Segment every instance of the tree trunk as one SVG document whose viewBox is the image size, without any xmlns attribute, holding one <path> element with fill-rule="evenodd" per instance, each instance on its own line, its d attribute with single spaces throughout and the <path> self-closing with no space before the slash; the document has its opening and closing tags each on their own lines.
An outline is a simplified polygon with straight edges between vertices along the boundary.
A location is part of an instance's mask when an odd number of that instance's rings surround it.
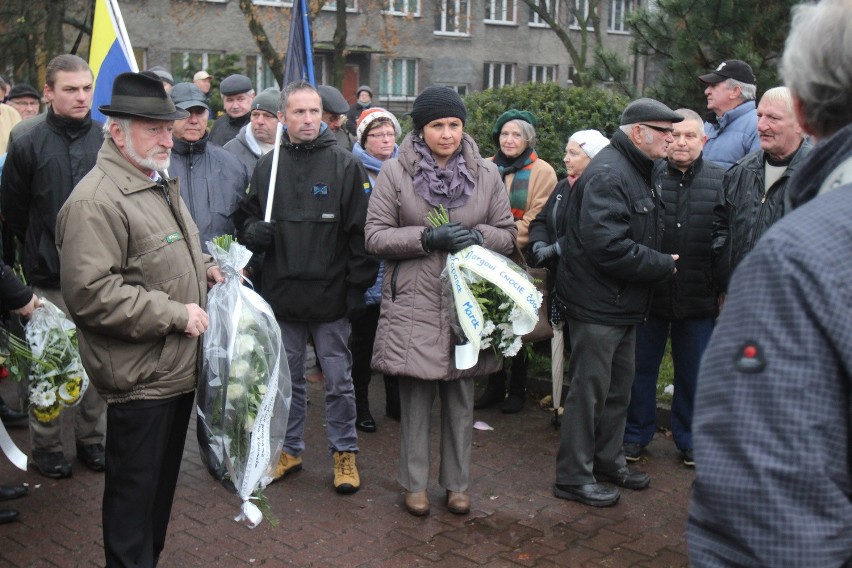
<svg viewBox="0 0 852 568">
<path fill-rule="evenodd" d="M 334 45 L 333 66 L 331 84 L 342 90 L 344 80 L 347 37 L 346 2 L 343 0 L 338 0 L 336 7 L 336 26 L 333 38 Z"/>
<path fill-rule="evenodd" d="M 239 6 L 244 15 L 253 38 L 262 56 L 272 71 L 273 75 L 279 79 L 282 77 L 284 68 L 284 58 L 278 54 L 269 40 L 262 23 L 261 23 L 255 12 L 255 8 L 251 0 L 239 0 Z"/>
</svg>

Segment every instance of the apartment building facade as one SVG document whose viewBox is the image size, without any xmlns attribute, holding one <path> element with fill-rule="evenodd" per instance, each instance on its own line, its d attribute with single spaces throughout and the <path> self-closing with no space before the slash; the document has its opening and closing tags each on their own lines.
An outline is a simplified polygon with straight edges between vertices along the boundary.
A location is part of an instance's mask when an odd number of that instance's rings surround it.
<svg viewBox="0 0 852 568">
<path fill-rule="evenodd" d="M 509 84 L 554 81 L 564 85 L 572 83 L 575 65 L 559 37 L 524 0 L 327 0 L 313 19 L 314 65 L 317 83 L 330 83 L 334 50 L 333 41 L 337 24 L 336 1 L 346 1 L 347 50 L 343 94 L 352 102 L 358 85 L 370 84 L 378 103 L 396 112 L 407 112 L 417 94 L 429 85 L 447 85 L 464 94 Z M 162 65 L 176 72 L 183 68 L 204 68 L 222 54 L 238 54 L 259 90 L 277 84 L 277 79 L 265 64 L 237 0 L 142 0 L 120 4 L 131 42 L 142 67 Z M 594 61 L 595 32 L 588 20 L 586 31 L 578 25 L 588 17 L 590 9 L 597 9 L 602 47 L 620 54 L 631 70 L 630 81 L 641 90 L 644 78 L 643 65 L 632 52 L 632 39 L 624 19 L 640 0 L 540 0 L 579 47 L 584 33 L 588 40 L 588 62 Z M 251 0 L 271 44 L 282 55 L 287 48 L 292 0 Z"/>
</svg>

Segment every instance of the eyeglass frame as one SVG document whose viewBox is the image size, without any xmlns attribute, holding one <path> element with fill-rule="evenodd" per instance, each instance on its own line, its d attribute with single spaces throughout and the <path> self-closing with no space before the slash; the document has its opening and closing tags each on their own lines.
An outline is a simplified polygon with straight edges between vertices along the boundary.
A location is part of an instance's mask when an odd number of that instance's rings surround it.
<svg viewBox="0 0 852 568">
<path fill-rule="evenodd" d="M 671 134 L 675 131 L 673 127 L 664 127 L 652 125 L 644 123 L 637 123 L 641 126 L 646 127 L 661 133 Z"/>
</svg>

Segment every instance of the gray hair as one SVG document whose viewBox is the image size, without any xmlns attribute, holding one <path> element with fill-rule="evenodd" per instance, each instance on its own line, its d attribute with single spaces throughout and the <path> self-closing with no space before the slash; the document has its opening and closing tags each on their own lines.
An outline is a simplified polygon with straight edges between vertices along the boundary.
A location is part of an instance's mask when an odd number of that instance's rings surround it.
<svg viewBox="0 0 852 568">
<path fill-rule="evenodd" d="M 534 126 L 528 122 L 518 119 L 508 120 L 503 126 L 505 127 L 508 124 L 515 124 L 519 128 L 522 139 L 526 142 L 529 148 L 534 148 L 536 144 L 537 138 Z"/>
<path fill-rule="evenodd" d="M 283 113 L 285 111 L 289 97 L 295 92 L 303 90 L 309 90 L 320 96 L 320 104 L 322 108 L 322 99 L 315 87 L 308 82 L 299 80 L 301 81 L 294 81 L 285 86 L 281 93 L 279 101 L 278 110 Z"/>
<path fill-rule="evenodd" d="M 734 88 L 739 87 L 741 92 L 739 99 L 744 102 L 748 101 L 755 100 L 756 96 L 756 85 L 728 78 L 725 82 L 732 91 Z"/>
<path fill-rule="evenodd" d="M 801 4 L 793 8 L 792 24 L 781 62 L 781 74 L 785 83 L 801 103 L 803 118 L 809 131 L 819 138 L 827 137 L 852 122 L 852 106 L 849 101 L 852 90 L 852 12 L 849 8 L 848 0 L 824 0 L 818 4 Z"/>
<path fill-rule="evenodd" d="M 105 139 L 112 139 L 110 128 L 112 124 L 117 124 L 122 132 L 129 133 L 131 118 L 125 117 L 107 116 L 104 124 L 102 130 Z"/>
<path fill-rule="evenodd" d="M 698 113 L 691 109 L 685 108 L 682 108 L 675 110 L 676 113 L 682 115 L 685 121 L 687 120 L 692 121 L 696 121 L 702 124 L 704 123 L 704 120 Z"/>
<path fill-rule="evenodd" d="M 765 100 L 769 102 L 779 102 L 785 104 L 788 113 L 795 118 L 792 96 L 789 88 L 782 86 L 781 87 L 777 87 L 767 90 L 761 98 L 761 101 Z"/>
<path fill-rule="evenodd" d="M 635 123 L 631 124 L 621 125 L 619 127 L 622 132 L 623 132 L 630 138 L 632 130 L 634 126 L 640 126 L 643 134 L 643 138 L 646 144 L 649 144 L 653 142 L 653 135 L 650 131 L 650 129 L 643 124 L 639 123 Z"/>
</svg>

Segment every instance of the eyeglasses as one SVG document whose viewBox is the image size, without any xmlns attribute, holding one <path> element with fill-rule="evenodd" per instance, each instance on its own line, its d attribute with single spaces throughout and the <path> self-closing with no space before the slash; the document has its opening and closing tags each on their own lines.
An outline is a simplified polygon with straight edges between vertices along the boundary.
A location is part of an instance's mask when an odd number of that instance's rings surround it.
<svg viewBox="0 0 852 568">
<path fill-rule="evenodd" d="M 384 139 L 395 139 L 395 133 L 371 133 L 366 135 L 367 137 L 375 140 Z"/>
<path fill-rule="evenodd" d="M 673 133 L 674 129 L 673 127 L 663 127 L 642 123 L 638 123 L 642 126 L 649 128 L 658 132 L 669 134 Z"/>
</svg>

